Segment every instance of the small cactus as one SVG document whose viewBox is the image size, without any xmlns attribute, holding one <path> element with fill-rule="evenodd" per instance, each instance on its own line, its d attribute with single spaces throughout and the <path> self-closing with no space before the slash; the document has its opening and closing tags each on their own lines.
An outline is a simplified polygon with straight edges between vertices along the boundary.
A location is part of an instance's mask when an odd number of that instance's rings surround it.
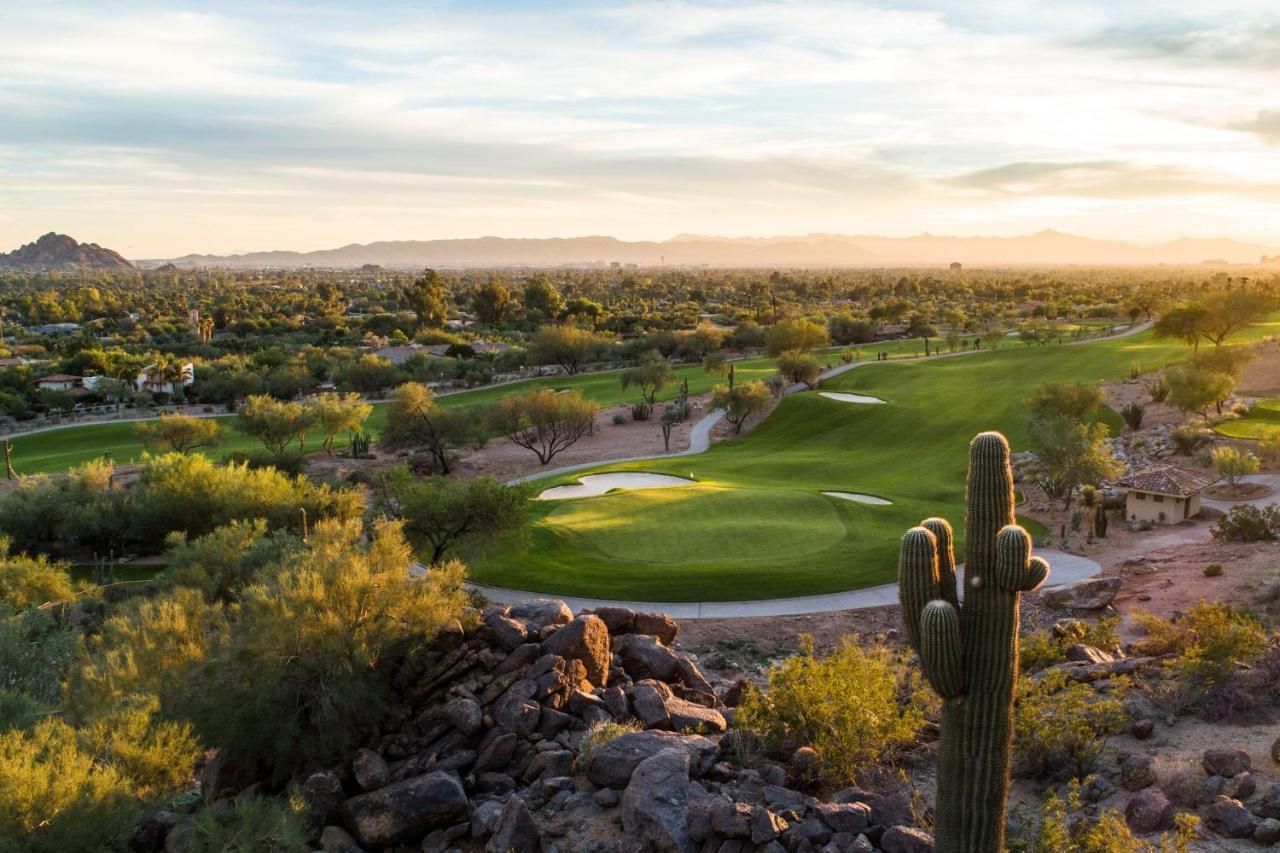
<svg viewBox="0 0 1280 853">
<path fill-rule="evenodd" d="M 907 638 L 919 656 L 925 676 L 943 701 L 942 738 L 939 758 L 935 831 L 938 853 L 998 853 L 1004 849 L 1005 807 L 1009 773 L 1014 688 L 1018 677 L 1018 637 L 1020 594 L 1040 587 L 1049 573 L 1048 563 L 1031 555 L 1031 537 L 1015 521 L 1015 497 L 1008 442 L 1002 434 L 986 431 L 971 442 L 967 489 L 964 603 L 959 602 L 951 525 L 943 518 L 929 518 L 903 536 L 899 566 L 899 591 Z"/>
<path fill-rule="evenodd" d="M 351 456 L 353 459 L 366 458 L 369 456 L 370 440 L 366 433 L 361 432 L 359 433 L 352 433 L 350 440 Z"/>
</svg>

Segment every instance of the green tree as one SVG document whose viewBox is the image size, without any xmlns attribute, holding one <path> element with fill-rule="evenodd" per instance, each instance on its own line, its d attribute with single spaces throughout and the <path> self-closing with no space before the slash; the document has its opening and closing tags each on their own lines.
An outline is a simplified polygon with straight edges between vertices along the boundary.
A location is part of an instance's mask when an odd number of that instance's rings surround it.
<svg viewBox="0 0 1280 853">
<path fill-rule="evenodd" d="M 1051 497 L 1064 499 L 1064 508 L 1069 508 L 1076 487 L 1082 484 L 1097 485 L 1104 480 L 1117 478 L 1123 471 L 1123 466 L 1105 443 L 1109 430 L 1103 423 L 1086 424 L 1068 417 L 1058 415 L 1036 418 L 1029 424 L 1029 446 L 1035 455 L 1035 463 L 1031 472 L 1032 479 Z"/>
<path fill-rule="evenodd" d="M 422 448 L 431 455 L 439 473 L 450 474 L 453 458 L 457 450 L 464 447 L 478 448 L 483 445 L 487 437 L 482 418 L 472 412 L 444 408 L 436 402 L 430 389 L 421 384 L 410 382 L 399 387 L 393 393 L 386 406 L 386 425 L 379 437 L 379 445 L 391 451 L 408 448 Z"/>
<path fill-rule="evenodd" d="M 488 325 L 496 325 L 501 322 L 510 302 L 510 295 L 506 287 L 495 280 L 491 279 L 476 290 L 472 298 L 472 308 L 476 315 L 479 322 Z"/>
<path fill-rule="evenodd" d="M 673 373 L 669 363 L 657 350 L 650 350 L 642 356 L 638 365 L 623 371 L 620 375 L 621 384 L 624 389 L 634 386 L 638 387 L 644 400 L 651 405 L 655 403 L 656 394 L 673 381 Z"/>
<path fill-rule="evenodd" d="M 509 396 L 498 403 L 487 413 L 487 419 L 493 430 L 518 445 L 534 452 L 543 466 L 555 456 L 594 430 L 595 417 L 598 410 L 597 403 L 584 397 L 579 390 L 557 393 L 549 389 L 539 389 Z"/>
<path fill-rule="evenodd" d="M 714 389 L 711 404 L 712 408 L 723 409 L 725 413 L 725 420 L 734 425 L 736 433 L 740 433 L 743 423 L 753 415 L 767 408 L 772 398 L 769 388 L 763 382 L 756 380 L 739 385 L 733 388 L 718 386 Z"/>
<path fill-rule="evenodd" d="M 1232 374 L 1203 369 L 1189 364 L 1171 366 L 1166 370 L 1164 381 L 1168 388 L 1168 402 L 1183 411 L 1206 414 L 1209 406 L 1214 404 L 1220 414 L 1222 404 L 1234 390 L 1236 381 Z"/>
<path fill-rule="evenodd" d="M 1261 318 L 1274 307 L 1275 298 L 1261 291 L 1241 288 L 1237 289 L 1214 291 L 1202 302 L 1205 311 L 1200 332 L 1204 339 L 1220 347 L 1229 336 Z"/>
<path fill-rule="evenodd" d="M 794 384 L 803 384 L 811 388 L 821 375 L 822 369 L 817 359 L 798 350 L 793 350 L 784 353 L 776 359 L 776 364 L 779 374 Z"/>
<path fill-rule="evenodd" d="M 416 314 L 418 328 L 442 328 L 447 319 L 448 309 L 448 293 L 443 279 L 432 269 L 427 269 L 411 285 L 401 292 L 400 299 L 401 304 Z"/>
<path fill-rule="evenodd" d="M 545 276 L 539 275 L 531 279 L 525 286 L 523 294 L 523 302 L 526 310 L 534 313 L 545 320 L 555 319 L 561 312 L 563 305 L 562 297 L 559 292 Z"/>
<path fill-rule="evenodd" d="M 1208 310 L 1201 304 L 1188 303 L 1174 307 L 1163 314 L 1156 322 L 1153 328 L 1153 334 L 1156 339 L 1175 339 L 1191 345 L 1197 350 L 1208 320 Z"/>
<path fill-rule="evenodd" d="M 766 332 L 765 343 L 767 354 L 776 357 L 785 353 L 804 352 L 825 346 L 828 342 L 827 329 L 818 323 L 801 319 L 783 319 L 771 326 Z"/>
<path fill-rule="evenodd" d="M 491 545 L 524 533 L 530 525 L 526 505 L 529 493 L 526 487 L 508 486 L 489 476 L 460 480 L 437 477 L 416 478 L 402 465 L 380 476 L 375 491 L 374 510 L 403 520 L 405 534 L 414 545 L 429 550 L 430 564 L 440 563 L 449 552 Z"/>
<path fill-rule="evenodd" d="M 1055 381 L 1042 384 L 1034 390 L 1029 398 L 1023 401 L 1025 406 L 1031 410 L 1033 417 L 1065 416 L 1077 420 L 1083 420 L 1098 411 L 1104 401 L 1104 394 L 1099 387 L 1077 382 Z"/>
<path fill-rule="evenodd" d="M 322 445 L 328 455 L 332 455 L 332 448 L 335 437 L 341 432 L 359 432 L 372 411 L 372 406 L 364 402 L 363 398 L 356 394 L 323 393 L 310 399 L 304 404 L 311 420 L 323 433 Z"/>
<path fill-rule="evenodd" d="M 137 422 L 135 429 L 138 437 L 148 450 L 161 453 L 172 451 L 186 454 L 197 449 L 217 447 L 225 437 L 225 430 L 217 420 L 180 414 L 162 415 L 157 420 Z"/>
<path fill-rule="evenodd" d="M 236 426 L 244 434 L 258 439 L 268 451 L 277 457 L 283 456 L 290 444 L 296 441 L 300 452 L 304 447 L 306 434 L 315 423 L 315 413 L 299 403 L 280 401 L 266 395 L 255 395 L 246 399 L 240 410 Z"/>
<path fill-rule="evenodd" d="M 542 326 L 536 333 L 528 349 L 528 359 L 530 363 L 542 365 L 559 365 L 570 375 L 576 374 L 587 359 L 596 340 L 592 332 L 572 326 Z"/>
</svg>

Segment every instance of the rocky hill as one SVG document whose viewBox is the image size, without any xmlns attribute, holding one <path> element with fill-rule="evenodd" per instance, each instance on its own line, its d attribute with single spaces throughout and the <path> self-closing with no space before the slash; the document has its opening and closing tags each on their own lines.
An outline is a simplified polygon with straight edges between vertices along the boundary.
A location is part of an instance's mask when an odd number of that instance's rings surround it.
<svg viewBox="0 0 1280 853">
<path fill-rule="evenodd" d="M 24 245 L 10 253 L 0 253 L 0 269 L 56 270 L 69 269 L 111 269 L 115 270 L 132 269 L 134 265 L 116 252 L 93 243 L 80 243 L 70 236 L 50 232 L 31 243 Z"/>
</svg>

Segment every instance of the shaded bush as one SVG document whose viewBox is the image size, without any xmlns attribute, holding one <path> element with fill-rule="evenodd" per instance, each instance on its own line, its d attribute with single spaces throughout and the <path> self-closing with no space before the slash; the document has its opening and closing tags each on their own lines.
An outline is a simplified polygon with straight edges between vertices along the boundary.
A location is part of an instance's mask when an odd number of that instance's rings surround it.
<svg viewBox="0 0 1280 853">
<path fill-rule="evenodd" d="M 1119 617 L 1109 617 L 1090 623 L 1078 620 L 1073 620 L 1056 625 L 1054 631 L 1038 631 L 1023 636 L 1020 643 L 1020 666 L 1023 672 L 1032 673 L 1066 661 L 1066 652 L 1072 645 L 1081 644 L 1092 646 L 1109 652 L 1121 645 L 1118 631 Z"/>
<path fill-rule="evenodd" d="M 1269 541 L 1280 538 L 1280 510 L 1274 505 L 1263 508 L 1246 504 L 1232 507 L 1226 515 L 1216 520 L 1211 529 L 1212 536 L 1218 540 L 1244 542 Z"/>
<path fill-rule="evenodd" d="M 182 828 L 183 849 L 189 853 L 222 853 L 227 850 L 242 853 L 292 853 L 309 850 L 308 839 L 311 834 L 296 804 L 289 800 L 280 798 L 245 797 L 236 799 L 225 808 L 220 804 L 203 809 L 196 813 L 191 824 Z"/>
</svg>

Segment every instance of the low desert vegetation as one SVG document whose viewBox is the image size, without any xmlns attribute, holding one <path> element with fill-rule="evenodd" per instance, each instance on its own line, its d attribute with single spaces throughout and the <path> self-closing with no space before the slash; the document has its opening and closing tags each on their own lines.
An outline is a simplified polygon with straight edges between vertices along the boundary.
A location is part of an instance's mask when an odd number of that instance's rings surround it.
<svg viewBox="0 0 1280 853">
<path fill-rule="evenodd" d="M 766 749 L 788 757 L 799 747 L 811 747 L 816 753 L 816 771 L 822 780 L 834 786 L 852 784 L 859 773 L 897 758 L 914 743 L 924 722 L 928 701 L 918 677 L 903 661 L 900 653 L 883 646 L 847 643 L 822 660 L 814 656 L 811 643 L 803 654 L 790 658 L 769 671 L 767 688 L 750 692 L 738 712 L 738 725 L 759 735 Z"/>
</svg>

